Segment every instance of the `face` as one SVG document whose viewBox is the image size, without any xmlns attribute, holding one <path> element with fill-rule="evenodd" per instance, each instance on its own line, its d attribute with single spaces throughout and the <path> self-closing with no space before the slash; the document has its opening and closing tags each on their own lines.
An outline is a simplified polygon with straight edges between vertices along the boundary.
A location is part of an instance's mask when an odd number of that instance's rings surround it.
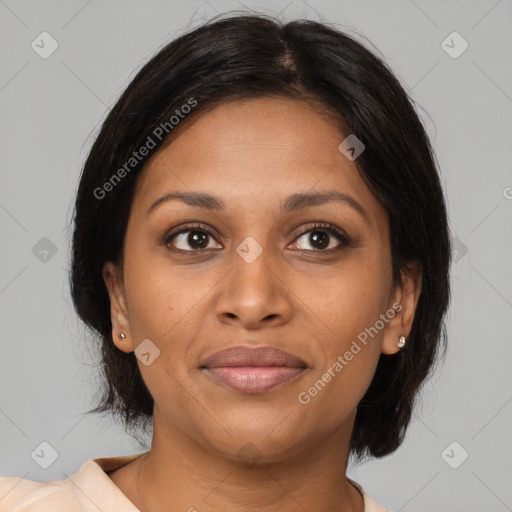
<svg viewBox="0 0 512 512">
<path fill-rule="evenodd" d="M 110 263 L 105 264 L 104 277 L 110 293 L 114 343 L 125 352 L 137 349 L 139 370 L 155 402 L 155 428 L 178 429 L 208 449 L 234 457 L 248 441 L 269 461 L 303 450 L 331 434 L 351 428 L 356 408 L 371 382 L 380 354 L 397 352 L 399 336 L 409 334 L 419 291 L 419 274 L 405 275 L 402 286 L 392 282 L 388 215 L 359 176 L 355 163 L 337 149 L 346 136 L 310 104 L 286 99 L 264 98 L 226 102 L 180 128 L 171 144 L 154 155 L 138 179 L 126 233 L 123 274 Z M 293 368 L 204 368 L 206 360 L 218 351 L 237 346 L 265 346 L 284 350 L 302 361 Z M 205 200 L 161 198 L 176 193 L 210 195 L 216 198 Z M 326 194 L 319 201 L 303 194 Z M 118 339 L 120 331 L 127 335 L 125 342 Z"/>
</svg>

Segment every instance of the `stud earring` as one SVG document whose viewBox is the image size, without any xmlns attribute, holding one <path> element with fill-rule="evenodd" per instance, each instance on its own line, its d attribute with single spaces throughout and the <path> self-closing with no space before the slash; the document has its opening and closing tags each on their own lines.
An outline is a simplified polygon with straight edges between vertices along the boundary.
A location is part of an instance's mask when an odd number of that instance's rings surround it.
<svg viewBox="0 0 512 512">
<path fill-rule="evenodd" d="M 401 335 L 399 339 L 398 346 L 400 348 L 404 347 L 406 340 L 405 336 Z"/>
<path fill-rule="evenodd" d="M 124 333 L 120 333 L 119 336 L 119 337 L 123 342 L 126 338 L 126 335 Z"/>
</svg>

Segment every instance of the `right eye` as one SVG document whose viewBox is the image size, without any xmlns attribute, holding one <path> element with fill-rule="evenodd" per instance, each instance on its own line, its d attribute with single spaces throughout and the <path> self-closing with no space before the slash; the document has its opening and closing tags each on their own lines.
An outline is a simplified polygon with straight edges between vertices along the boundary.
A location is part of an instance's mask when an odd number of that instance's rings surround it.
<svg viewBox="0 0 512 512">
<path fill-rule="evenodd" d="M 185 226 L 182 226 L 180 230 L 167 235 L 166 234 L 165 243 L 167 245 L 172 245 L 176 250 L 186 252 L 195 252 L 203 250 L 216 248 L 209 246 L 209 238 L 215 240 L 212 234 L 205 225 L 198 223 Z M 181 243 L 181 247 L 177 246 Z"/>
</svg>

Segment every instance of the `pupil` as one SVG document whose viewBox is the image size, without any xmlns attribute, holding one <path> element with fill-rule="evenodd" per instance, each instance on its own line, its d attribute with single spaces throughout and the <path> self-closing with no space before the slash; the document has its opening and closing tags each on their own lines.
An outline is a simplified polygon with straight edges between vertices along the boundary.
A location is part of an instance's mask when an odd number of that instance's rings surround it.
<svg viewBox="0 0 512 512">
<path fill-rule="evenodd" d="M 191 246 L 201 248 L 206 248 L 208 244 L 207 237 L 206 233 L 199 231 L 191 231 L 188 238 L 188 242 Z"/>
<path fill-rule="evenodd" d="M 313 242 L 312 245 L 315 243 L 319 243 L 320 247 L 320 248 L 324 248 L 328 246 L 328 237 L 326 233 L 325 232 L 317 231 L 313 231 L 310 236 L 310 240 Z"/>
</svg>

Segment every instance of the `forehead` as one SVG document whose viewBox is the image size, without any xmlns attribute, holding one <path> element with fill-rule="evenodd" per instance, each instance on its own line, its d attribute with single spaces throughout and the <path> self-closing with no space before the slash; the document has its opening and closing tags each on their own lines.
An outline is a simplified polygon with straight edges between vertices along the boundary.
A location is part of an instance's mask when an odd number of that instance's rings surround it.
<svg viewBox="0 0 512 512">
<path fill-rule="evenodd" d="M 164 194 L 178 190 L 184 192 L 188 190 L 201 191 L 222 197 L 228 208 L 261 207 L 263 199 L 269 207 L 282 206 L 282 198 L 297 192 L 312 192 L 322 190 L 336 190 L 354 196 L 362 204 L 376 223 L 385 212 L 359 175 L 355 162 L 349 161 L 337 148 L 347 135 L 341 133 L 339 124 L 330 119 L 317 107 L 306 102 L 279 98 L 259 98 L 255 99 L 227 101 L 209 111 L 178 127 L 170 144 L 155 154 L 139 177 L 134 198 L 134 209 L 148 209 L 152 202 Z"/>
</svg>

